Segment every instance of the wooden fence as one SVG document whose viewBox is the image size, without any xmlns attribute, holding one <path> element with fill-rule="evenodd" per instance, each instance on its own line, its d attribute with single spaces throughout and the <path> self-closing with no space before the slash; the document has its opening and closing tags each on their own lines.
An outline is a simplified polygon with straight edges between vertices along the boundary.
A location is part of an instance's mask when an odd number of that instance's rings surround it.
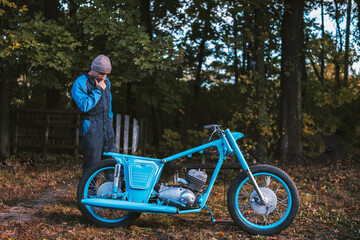
<svg viewBox="0 0 360 240">
<path fill-rule="evenodd" d="M 48 152 L 57 153 L 74 153 L 76 157 L 81 150 L 80 145 L 81 138 L 79 137 L 80 127 L 80 114 L 78 111 L 60 110 L 35 109 L 11 109 L 11 141 L 12 153 L 16 154 L 20 151 L 41 152 L 46 155 Z M 140 120 L 140 124 L 136 119 L 131 119 L 129 115 L 114 114 L 114 127 L 117 152 L 128 153 L 134 154 L 139 148 L 143 154 L 145 150 L 146 129 L 146 120 Z"/>
</svg>

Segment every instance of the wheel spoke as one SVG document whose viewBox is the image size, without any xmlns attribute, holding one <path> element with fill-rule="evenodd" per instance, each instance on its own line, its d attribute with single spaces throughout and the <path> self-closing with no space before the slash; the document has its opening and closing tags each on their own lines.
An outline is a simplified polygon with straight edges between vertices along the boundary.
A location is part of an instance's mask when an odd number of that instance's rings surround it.
<svg viewBox="0 0 360 240">
<path fill-rule="evenodd" d="M 264 184 L 265 182 L 265 186 L 263 187 L 269 188 L 269 187 L 271 183 L 271 177 L 270 176 L 266 176 L 265 179 Z"/>
<path fill-rule="evenodd" d="M 268 220 L 267 215 L 263 215 L 263 221 L 264 219 L 263 223 L 264 221 L 264 225 L 269 225 L 269 221 Z"/>
<path fill-rule="evenodd" d="M 280 213 L 278 208 L 276 207 L 273 213 L 274 215 L 278 215 L 281 219 L 282 214 Z"/>
<path fill-rule="evenodd" d="M 275 193 L 276 194 L 277 194 L 281 187 L 281 183 L 278 183 L 276 187 L 277 188 L 272 189 Z"/>
<path fill-rule="evenodd" d="M 97 190 L 98 188 L 98 186 L 97 186 L 96 182 L 92 181 L 89 186 L 89 188 L 92 188 Z"/>
<path fill-rule="evenodd" d="M 247 183 L 243 185 L 245 186 L 241 189 L 241 192 L 243 192 L 245 196 L 250 196 L 250 193 L 246 190 L 246 186 L 247 186 L 249 190 L 252 190 L 253 186 L 247 182 L 245 182 Z"/>
<path fill-rule="evenodd" d="M 250 204 L 246 204 L 242 205 L 243 206 L 239 208 L 243 211 L 250 211 L 251 209 L 251 208 Z"/>
<path fill-rule="evenodd" d="M 288 204 L 288 197 L 286 194 L 285 198 L 278 197 L 278 203 L 284 206 L 287 206 Z"/>
<path fill-rule="evenodd" d="M 255 219 L 255 223 L 257 224 L 257 217 L 254 213 L 253 216 L 251 219 Z"/>
<path fill-rule="evenodd" d="M 98 174 L 100 175 L 100 177 L 104 180 L 104 182 L 110 181 L 106 178 L 106 176 L 105 177 L 103 173 Z M 106 174 L 105 174 L 106 175 Z"/>
<path fill-rule="evenodd" d="M 267 218 L 269 219 L 269 223 L 270 225 L 273 224 L 273 221 L 271 217 Z"/>
<path fill-rule="evenodd" d="M 283 202 L 279 202 L 277 203 L 283 206 L 287 207 L 288 204 Z"/>
</svg>

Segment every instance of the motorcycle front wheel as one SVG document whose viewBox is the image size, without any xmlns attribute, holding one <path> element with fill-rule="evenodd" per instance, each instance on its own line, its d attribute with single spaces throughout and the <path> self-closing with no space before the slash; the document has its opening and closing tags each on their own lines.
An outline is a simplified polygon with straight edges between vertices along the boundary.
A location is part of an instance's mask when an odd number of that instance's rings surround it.
<svg viewBox="0 0 360 240">
<path fill-rule="evenodd" d="M 78 206 L 81 212 L 86 219 L 90 222 L 94 224 L 99 227 L 113 228 L 128 225 L 135 221 L 140 215 L 140 213 L 130 212 L 113 209 L 110 208 L 96 207 L 91 206 L 81 203 L 81 199 L 92 198 L 102 198 L 103 193 L 112 192 L 113 180 L 113 176 L 116 163 L 116 160 L 102 160 L 86 172 L 84 174 L 80 180 L 77 191 L 77 200 Z"/>
<path fill-rule="evenodd" d="M 250 234 L 271 235 L 278 233 L 286 228 L 293 222 L 299 207 L 299 197 L 297 189 L 291 178 L 284 172 L 280 169 L 269 165 L 256 165 L 258 166 L 249 167 L 259 187 L 261 192 L 266 199 L 266 203 L 261 203 L 259 198 L 246 172 L 241 172 L 235 179 L 231 185 L 228 192 L 228 210 L 233 220 L 241 227 Z"/>
</svg>

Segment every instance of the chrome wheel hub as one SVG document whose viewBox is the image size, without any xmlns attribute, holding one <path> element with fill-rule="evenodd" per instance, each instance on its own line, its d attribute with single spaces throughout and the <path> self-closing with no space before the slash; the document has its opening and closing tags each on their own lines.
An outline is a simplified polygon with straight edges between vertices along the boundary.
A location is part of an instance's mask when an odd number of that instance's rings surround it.
<svg viewBox="0 0 360 240">
<path fill-rule="evenodd" d="M 271 190 L 267 188 L 260 188 L 261 193 L 262 193 L 266 200 L 265 202 L 261 202 L 261 201 L 256 191 L 253 191 L 250 197 L 250 205 L 252 208 L 256 213 L 264 215 L 268 215 L 269 213 L 273 212 L 276 207 L 277 203 L 277 198 L 274 192 Z"/>
</svg>

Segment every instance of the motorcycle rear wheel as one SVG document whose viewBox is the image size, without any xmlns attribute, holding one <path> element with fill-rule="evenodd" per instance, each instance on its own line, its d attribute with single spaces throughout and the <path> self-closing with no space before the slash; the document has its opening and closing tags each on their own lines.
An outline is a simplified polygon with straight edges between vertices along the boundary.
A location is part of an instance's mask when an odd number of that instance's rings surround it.
<svg viewBox="0 0 360 240">
<path fill-rule="evenodd" d="M 80 180 L 77 190 L 77 201 L 78 207 L 85 218 L 90 222 L 94 224 L 99 227 L 112 228 L 124 226 L 129 225 L 137 219 L 141 214 L 141 213 L 130 212 L 107 208 L 99 207 L 95 207 L 91 206 L 81 203 L 81 199 L 92 198 L 96 198 L 101 197 L 101 193 L 98 191 L 104 191 L 104 189 L 113 189 L 108 186 L 112 186 L 113 180 L 111 176 L 113 176 L 115 166 L 117 162 L 113 160 L 103 160 L 98 163 L 91 168 L 86 172 L 84 174 Z"/>
</svg>

